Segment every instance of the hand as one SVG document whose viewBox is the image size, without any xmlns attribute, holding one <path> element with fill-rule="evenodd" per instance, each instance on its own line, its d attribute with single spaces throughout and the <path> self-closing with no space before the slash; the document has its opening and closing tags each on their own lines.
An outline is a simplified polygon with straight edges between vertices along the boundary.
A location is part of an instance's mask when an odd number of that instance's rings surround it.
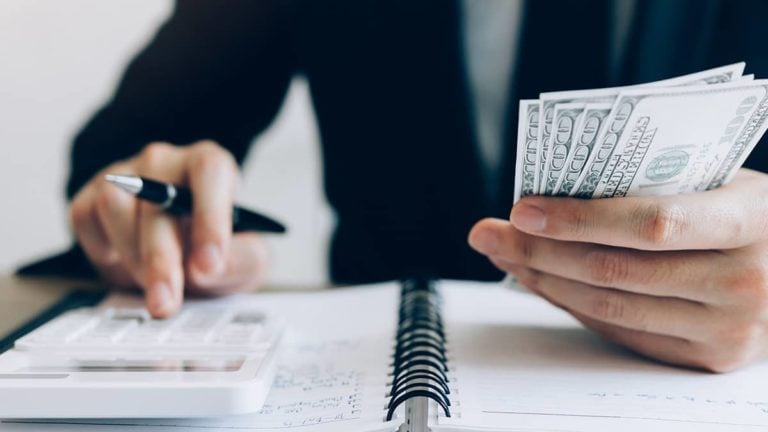
<svg viewBox="0 0 768 432">
<path fill-rule="evenodd" d="M 216 294 L 254 287 L 261 281 L 266 264 L 266 250 L 259 235 L 251 233 L 232 234 L 232 203 L 238 177 L 238 167 L 231 154 L 214 143 L 205 141 L 185 147 L 178 147 L 163 143 L 151 143 L 136 157 L 112 165 L 97 174 L 79 192 L 71 203 L 70 214 L 77 239 L 91 261 L 106 280 L 114 285 L 144 288 L 147 308 L 154 317 L 166 317 L 174 313 L 180 306 L 185 288 L 204 293 Z M 194 207 L 191 220 L 178 219 L 166 213 L 156 205 L 139 200 L 104 180 L 106 173 L 132 174 L 189 186 L 193 195 Z"/>
<path fill-rule="evenodd" d="M 665 362 L 719 372 L 729 371 L 764 357 L 768 351 L 768 175 L 742 168 L 732 183 L 716 190 L 679 196 L 579 200 L 570 198 L 528 197 L 515 204 L 509 221 L 486 219 L 476 224 L 469 236 L 470 244 L 488 257 L 499 268 L 516 276 L 523 285 L 570 313 L 585 325 L 609 339 L 642 354 Z"/>
</svg>

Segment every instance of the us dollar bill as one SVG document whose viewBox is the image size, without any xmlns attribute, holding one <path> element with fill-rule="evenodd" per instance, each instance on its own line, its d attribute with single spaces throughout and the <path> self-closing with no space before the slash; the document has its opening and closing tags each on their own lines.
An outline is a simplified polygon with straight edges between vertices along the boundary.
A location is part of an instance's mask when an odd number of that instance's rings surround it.
<svg viewBox="0 0 768 432">
<path fill-rule="evenodd" d="M 609 103 L 614 101 L 616 97 L 620 92 L 621 88 L 605 88 L 607 89 L 585 90 L 581 90 L 561 92 L 541 93 L 540 98 L 541 104 L 540 113 L 538 142 L 539 146 L 537 150 L 537 169 L 535 186 L 538 194 L 544 194 L 546 187 L 545 170 L 548 163 L 548 157 L 550 153 L 550 142 L 553 125 L 555 107 L 559 105 L 575 103 L 581 104 L 592 103 Z"/>
<path fill-rule="evenodd" d="M 536 161 L 536 154 L 538 147 L 539 112 L 540 108 L 540 104 L 538 100 L 521 100 L 519 111 L 517 144 L 515 178 L 515 186 L 514 201 L 515 203 L 523 197 L 536 194 L 535 181 L 537 168 Z"/>
<path fill-rule="evenodd" d="M 609 103 L 603 103 L 601 104 L 586 104 L 584 110 L 583 120 L 579 129 L 577 130 L 565 161 L 563 169 L 553 191 L 552 195 L 562 196 L 568 195 L 575 186 L 591 153 L 604 121 L 608 116 L 613 105 Z"/>
<path fill-rule="evenodd" d="M 733 144 L 724 159 L 714 171 L 707 182 L 705 187 L 697 188 L 697 191 L 714 189 L 726 183 L 730 182 L 738 170 L 744 163 L 751 152 L 760 140 L 768 127 L 768 101 L 763 99 L 752 116 L 738 134 L 738 138 L 733 132 L 742 119 L 738 116 L 734 118 L 728 128 L 718 142 L 719 145 L 734 139 Z"/>
<path fill-rule="evenodd" d="M 550 137 L 550 143 L 543 173 L 543 182 L 544 182 L 542 194 L 547 195 L 551 195 L 554 191 L 564 167 L 570 149 L 576 133 L 580 129 L 586 104 L 582 103 L 555 104 L 553 115 L 552 129 Z"/>
<path fill-rule="evenodd" d="M 613 152 L 613 147 L 617 142 L 617 130 L 612 129 L 621 126 L 629 107 L 625 105 L 619 105 L 615 97 L 609 121 L 605 122 L 582 173 L 579 177 L 569 195 L 581 198 L 592 198 L 608 162 L 608 158 Z M 623 88 L 619 92 L 658 88 L 681 87 L 697 87 L 731 82 L 735 80 L 745 83 L 751 82 L 747 80 L 742 80 L 741 74 L 744 68 L 744 63 L 742 62 L 692 74 L 655 82 L 644 85 L 627 87 Z"/>
<path fill-rule="evenodd" d="M 765 117 L 768 112 L 768 79 L 691 87 L 638 89 L 622 92 L 605 124 L 607 132 L 601 141 L 601 149 L 606 140 L 612 141 L 610 154 L 606 157 L 603 171 L 591 197 L 607 198 L 611 197 L 678 194 L 704 190 L 719 184 L 717 177 L 725 181 L 761 137 L 766 127 Z"/>
<path fill-rule="evenodd" d="M 668 79 L 631 86 L 597 89 L 542 93 L 540 97 L 541 104 L 540 113 L 537 158 L 538 168 L 535 181 L 536 190 L 540 193 L 545 193 L 546 183 L 544 176 L 544 171 L 547 165 L 547 158 L 549 154 L 550 139 L 555 106 L 559 104 L 572 103 L 613 103 L 621 91 L 637 88 L 652 87 L 663 87 L 710 84 L 726 82 L 741 78 L 746 63 L 741 62 L 733 64 Z"/>
</svg>

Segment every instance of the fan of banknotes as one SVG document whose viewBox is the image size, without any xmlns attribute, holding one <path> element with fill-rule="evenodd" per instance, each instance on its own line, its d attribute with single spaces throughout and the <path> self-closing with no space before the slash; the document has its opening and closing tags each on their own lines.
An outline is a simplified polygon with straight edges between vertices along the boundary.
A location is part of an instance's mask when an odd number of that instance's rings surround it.
<svg viewBox="0 0 768 432">
<path fill-rule="evenodd" d="M 768 80 L 756 80 L 750 75 L 742 75 L 746 64 L 738 63 L 688 75 L 636 86 L 543 93 L 538 100 L 521 100 L 517 144 L 515 202 L 528 195 L 574 196 L 580 198 L 598 198 L 678 194 L 713 189 L 730 181 L 764 133 L 768 124 Z"/>
</svg>

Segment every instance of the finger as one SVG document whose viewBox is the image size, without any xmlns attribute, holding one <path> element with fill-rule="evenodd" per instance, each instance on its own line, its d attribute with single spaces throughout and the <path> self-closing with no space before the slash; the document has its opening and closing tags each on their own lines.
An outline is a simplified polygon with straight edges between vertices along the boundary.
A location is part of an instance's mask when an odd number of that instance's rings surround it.
<svg viewBox="0 0 768 432">
<path fill-rule="evenodd" d="M 685 366 L 706 369 L 710 369 L 699 359 L 704 358 L 699 345 L 687 340 L 670 336 L 661 335 L 624 328 L 596 320 L 578 313 L 573 313 L 574 317 L 587 327 L 596 332 L 606 339 L 623 346 L 643 356 L 678 366 Z"/>
<path fill-rule="evenodd" d="M 491 257 L 502 258 L 508 262 L 595 286 L 620 289 L 641 294 L 665 297 L 675 297 L 710 303 L 730 302 L 729 293 L 722 288 L 732 282 L 728 280 L 733 270 L 745 266 L 734 256 L 713 251 L 686 251 L 652 252 L 584 243 L 553 240 L 523 233 L 506 221 L 494 219 L 486 219 L 479 222 L 471 231 L 469 241 L 472 246 Z"/>
<path fill-rule="evenodd" d="M 142 202 L 139 206 L 139 241 L 141 273 L 143 277 L 142 283 L 146 293 L 147 307 L 150 313 L 156 318 L 164 318 L 176 312 L 181 304 L 184 283 L 183 270 L 182 245 L 181 235 L 175 221 L 156 206 Z"/>
<path fill-rule="evenodd" d="M 225 271 L 217 277 L 206 278 L 196 275 L 190 283 L 194 293 L 214 295 L 253 291 L 263 284 L 268 266 L 268 252 L 264 240 L 256 233 L 239 233 L 233 236 L 225 261 Z"/>
<path fill-rule="evenodd" d="M 705 192 L 663 197 L 634 197 L 586 200 L 537 196 L 524 198 L 513 207 L 510 218 L 514 226 L 525 232 L 554 239 L 594 243 L 646 250 L 728 249 L 744 246 L 768 237 L 768 190 L 765 175 L 747 170 L 742 170 L 733 182 L 721 188 Z"/>
<path fill-rule="evenodd" d="M 189 181 L 193 196 L 193 206 L 191 244 L 192 265 L 189 271 L 203 278 L 218 275 L 225 269 L 224 253 L 228 250 L 232 231 L 232 202 L 238 174 L 236 162 L 229 153 L 211 142 L 202 142 L 193 146 L 190 150 L 187 169 Z"/>
<path fill-rule="evenodd" d="M 136 235 L 137 215 L 137 202 L 134 197 L 105 182 L 97 181 L 93 184 L 96 189 L 96 209 L 99 221 L 109 242 L 117 251 L 121 263 L 130 274 L 135 285 L 140 286 L 141 282 L 138 248 L 138 243 Z M 127 172 L 127 169 L 122 171 Z"/>
<path fill-rule="evenodd" d="M 710 324 L 715 322 L 712 310 L 702 304 L 675 298 L 663 298 L 643 295 L 606 288 L 600 288 L 524 268 L 514 268 L 514 273 L 522 284 L 552 302 L 568 310 L 601 322 L 639 331 L 704 342 L 711 338 L 713 331 Z"/>
<path fill-rule="evenodd" d="M 119 255 L 115 248 L 110 244 L 106 233 L 99 219 L 95 202 L 95 188 L 90 184 L 83 188 L 73 200 L 70 209 L 70 216 L 75 235 L 80 245 L 93 264 L 99 267 L 107 267 L 119 263 Z"/>
</svg>

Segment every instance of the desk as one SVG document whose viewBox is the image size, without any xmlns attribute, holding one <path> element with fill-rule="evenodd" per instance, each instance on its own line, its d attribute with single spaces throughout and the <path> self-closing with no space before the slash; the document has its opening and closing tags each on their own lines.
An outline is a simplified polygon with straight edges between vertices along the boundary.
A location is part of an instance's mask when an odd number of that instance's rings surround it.
<svg viewBox="0 0 768 432">
<path fill-rule="evenodd" d="M 0 339 L 19 326 L 27 322 L 54 304 L 74 289 L 98 289 L 97 283 L 90 281 L 75 280 L 65 279 L 37 278 L 23 278 L 5 274 L 0 274 Z"/>
</svg>

